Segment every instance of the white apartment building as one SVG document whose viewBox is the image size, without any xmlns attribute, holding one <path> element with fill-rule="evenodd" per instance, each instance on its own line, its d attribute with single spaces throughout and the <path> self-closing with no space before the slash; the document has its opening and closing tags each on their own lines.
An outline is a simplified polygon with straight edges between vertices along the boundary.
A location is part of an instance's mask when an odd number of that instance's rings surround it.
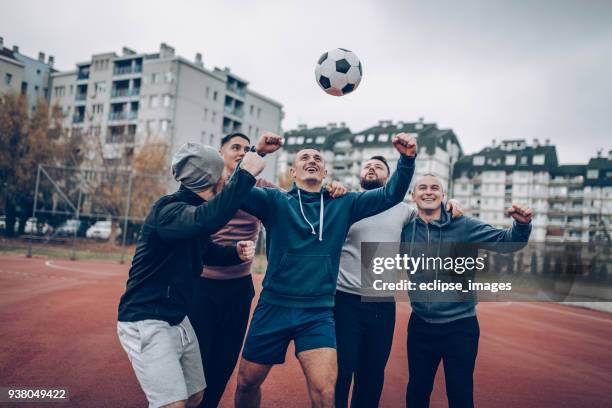
<svg viewBox="0 0 612 408">
<path fill-rule="evenodd" d="M 233 74 L 229 69 L 206 69 L 199 53 L 193 62 L 176 55 L 174 48 L 162 43 L 158 53 L 139 53 L 124 47 L 122 54 L 106 53 L 93 55 L 90 61 L 78 63 L 75 71 L 53 73 L 52 78 L 51 104 L 58 104 L 65 111 L 64 128 L 70 132 L 86 132 L 99 138 L 103 149 L 103 160 L 113 164 L 129 166 L 135 151 L 147 143 L 161 142 L 168 144 L 171 155 L 185 142 L 198 142 L 218 147 L 221 139 L 225 134 L 238 131 L 247 134 L 254 142 L 261 132 L 267 130 L 280 133 L 283 113 L 281 104 L 250 89 L 247 81 Z M 271 179 L 276 179 L 275 155 L 269 155 L 264 177 Z"/>
<path fill-rule="evenodd" d="M 386 158 L 392 171 L 396 168 L 399 154 L 391 144 L 392 135 L 402 132 L 412 134 L 416 137 L 419 145 L 417 164 L 414 181 L 418 175 L 429 173 L 437 175 L 444 183 L 445 191 L 450 188 L 452 169 L 455 162 L 461 157 L 462 151 L 457 138 L 451 129 L 439 129 L 435 123 L 425 123 L 421 120 L 414 123 L 380 121 L 377 125 L 354 134 L 342 122 L 339 127 L 334 122 L 325 127 L 320 127 L 309 129 L 304 125 L 295 130 L 286 133 L 284 150 L 279 159 L 279 171 L 281 175 L 292 162 L 294 154 L 302 148 L 309 146 L 321 149 L 328 164 L 328 177 L 338 181 L 355 190 L 359 189 L 359 175 L 363 163 L 373 156 L 379 155 Z"/>
<path fill-rule="evenodd" d="M 465 156 L 455 165 L 453 174 L 454 182 L 453 196 L 467 205 L 466 215 L 470 215 L 496 226 L 509 227 L 513 220 L 505 214 L 505 210 L 514 202 L 524 203 L 534 208 L 535 216 L 533 223 L 532 242 L 565 241 L 588 242 L 599 230 L 600 225 L 609 225 L 612 208 L 612 157 L 591 159 L 588 165 L 559 165 L 555 148 L 548 139 L 543 146 L 536 139 L 531 146 L 523 139 L 513 140 L 503 140 L 498 146 L 495 142 L 476 154 Z"/>
</svg>

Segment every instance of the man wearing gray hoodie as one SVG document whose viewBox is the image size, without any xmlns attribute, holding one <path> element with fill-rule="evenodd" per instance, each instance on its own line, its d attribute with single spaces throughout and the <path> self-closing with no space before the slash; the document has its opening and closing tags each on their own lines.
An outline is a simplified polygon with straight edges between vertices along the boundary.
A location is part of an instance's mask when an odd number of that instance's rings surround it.
<svg viewBox="0 0 612 408">
<path fill-rule="evenodd" d="M 438 300 L 420 301 L 414 292 L 411 296 L 412 312 L 408 327 L 408 348 L 409 382 L 406 394 L 406 405 L 411 408 L 428 407 L 435 376 L 440 360 L 444 365 L 446 391 L 450 407 L 473 407 L 473 377 L 480 333 L 476 313 L 476 301 L 456 299 L 447 302 Z M 466 217 L 452 219 L 441 205 L 444 195 L 440 180 L 435 175 L 423 175 L 416 182 L 411 196 L 418 209 L 418 216 L 403 227 L 401 240 L 411 248 L 415 245 L 422 245 L 436 251 L 439 257 L 442 250 L 446 250 L 442 243 L 486 244 L 487 248 L 500 252 L 519 249 L 527 243 L 531 231 L 532 209 L 514 203 L 508 212 L 514 219 L 513 227 L 506 229 L 496 228 L 474 218 Z M 411 276 L 411 281 L 430 282 L 440 276 L 436 270 L 436 274 L 420 271 Z M 500 243 L 519 243 L 510 247 L 503 245 L 495 247 Z"/>
</svg>

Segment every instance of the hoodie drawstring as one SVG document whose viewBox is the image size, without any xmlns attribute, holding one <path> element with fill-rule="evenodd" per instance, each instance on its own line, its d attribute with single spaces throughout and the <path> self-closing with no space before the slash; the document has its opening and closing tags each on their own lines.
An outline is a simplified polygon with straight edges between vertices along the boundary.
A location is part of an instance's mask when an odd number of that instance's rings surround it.
<svg viewBox="0 0 612 408">
<path fill-rule="evenodd" d="M 319 219 L 320 223 L 319 228 L 319 241 L 322 241 L 323 236 L 322 231 L 323 231 L 324 215 L 324 206 L 323 193 L 320 196 L 320 212 Z M 301 198 L 300 190 L 301 189 L 297 188 L 299 202 L 301 213 L 304 219 L 311 228 L 311 234 L 316 235 L 314 227 L 309 221 L 306 217 L 303 208 Z"/>
<path fill-rule="evenodd" d="M 183 347 L 184 347 L 191 343 L 191 339 L 187 330 L 183 325 L 184 324 L 180 323 L 178 328 L 181 338 L 181 343 Z"/>
</svg>

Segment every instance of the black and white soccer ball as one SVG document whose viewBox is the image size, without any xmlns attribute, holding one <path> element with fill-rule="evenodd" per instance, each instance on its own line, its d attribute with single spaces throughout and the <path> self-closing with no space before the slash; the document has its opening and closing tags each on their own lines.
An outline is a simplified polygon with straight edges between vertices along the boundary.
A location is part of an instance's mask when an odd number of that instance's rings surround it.
<svg viewBox="0 0 612 408">
<path fill-rule="evenodd" d="M 326 93 L 336 96 L 341 96 L 353 92 L 358 86 L 362 77 L 362 65 L 355 53 L 343 48 L 338 48 L 324 53 L 319 59 L 315 69 L 315 77 L 318 84 Z"/>
</svg>

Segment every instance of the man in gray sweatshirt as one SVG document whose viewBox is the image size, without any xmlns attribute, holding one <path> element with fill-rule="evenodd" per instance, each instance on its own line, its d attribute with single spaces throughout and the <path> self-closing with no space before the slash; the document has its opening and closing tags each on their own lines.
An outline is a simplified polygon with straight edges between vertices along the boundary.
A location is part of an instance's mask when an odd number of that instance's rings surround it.
<svg viewBox="0 0 612 408">
<path fill-rule="evenodd" d="M 340 408 L 347 406 L 350 387 L 354 376 L 354 381 L 351 407 L 378 407 L 384 381 L 384 372 L 391 349 L 395 323 L 395 302 L 393 296 L 369 301 L 363 297 L 373 295 L 362 290 L 361 273 L 361 242 L 399 242 L 403 225 L 415 217 L 418 210 L 404 202 L 402 202 L 379 214 L 360 220 L 351 226 L 342 249 L 335 301 L 334 314 L 336 329 L 338 364 L 338 376 L 335 395 L 335 407 Z M 381 156 L 373 156 L 363 164 L 360 176 L 361 191 L 366 191 L 382 187 L 386 184 L 390 174 L 390 168 L 385 158 Z M 453 217 L 462 216 L 461 207 L 456 200 L 449 200 L 447 208 L 453 211 Z"/>
<path fill-rule="evenodd" d="M 421 408 L 428 407 L 435 376 L 441 360 L 444 365 L 446 392 L 450 407 L 473 407 L 473 373 L 475 366 L 480 331 L 476 315 L 476 301 L 469 299 L 451 298 L 459 294 L 450 293 L 429 295 L 423 302 L 422 293 L 411 293 L 412 314 L 409 321 L 407 346 L 408 350 L 409 380 L 406 395 L 406 404 L 411 408 Z M 506 229 L 497 228 L 471 217 L 451 218 L 441 205 L 444 195 L 441 181 L 435 175 L 425 175 L 416 180 L 413 190 L 412 197 L 418 208 L 418 216 L 405 225 L 402 231 L 402 240 L 411 250 L 415 244 L 426 250 L 432 250 L 439 259 L 449 255 L 463 244 L 471 244 L 477 254 L 477 247 L 483 246 L 497 252 L 511 252 L 525 246 L 530 236 L 533 213 L 530 208 L 514 203 L 507 213 L 514 219 L 513 227 Z M 419 270 L 410 279 L 417 284 L 444 278 L 454 279 L 458 272 L 452 271 L 436 270 Z M 410 251 L 410 256 L 417 255 L 420 251 Z"/>
</svg>

